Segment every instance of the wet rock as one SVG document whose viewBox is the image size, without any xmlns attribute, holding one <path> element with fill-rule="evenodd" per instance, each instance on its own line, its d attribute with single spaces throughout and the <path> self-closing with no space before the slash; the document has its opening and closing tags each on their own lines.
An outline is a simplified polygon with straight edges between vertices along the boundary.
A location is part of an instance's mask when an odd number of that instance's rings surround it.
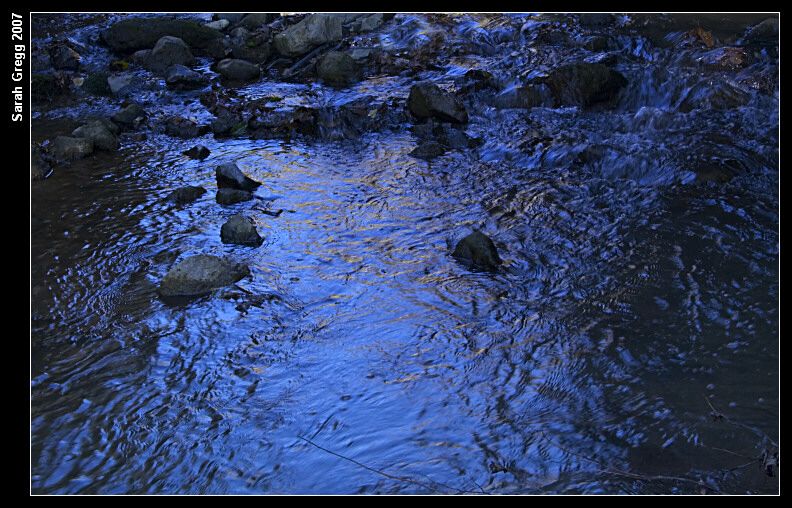
<svg viewBox="0 0 792 508">
<path fill-rule="evenodd" d="M 593 52 L 602 52 L 608 50 L 610 43 L 610 39 L 606 36 L 593 36 L 587 38 L 583 40 L 582 46 L 583 48 Z"/>
<path fill-rule="evenodd" d="M 360 79 L 360 70 L 354 59 L 346 53 L 337 51 L 331 51 L 322 56 L 317 65 L 317 75 L 323 81 L 331 85 L 338 87 L 348 86 Z"/>
<path fill-rule="evenodd" d="M 698 62 L 709 68 L 724 70 L 735 70 L 744 68 L 748 66 L 751 58 L 749 52 L 742 48 L 734 47 L 722 47 L 707 52 L 698 59 Z"/>
<path fill-rule="evenodd" d="M 208 293 L 215 289 L 232 284 L 249 275 L 249 268 L 242 264 L 233 262 L 227 259 L 209 255 L 195 255 L 187 258 L 175 264 L 168 272 L 160 283 L 159 292 L 162 296 L 195 296 Z"/>
<path fill-rule="evenodd" d="M 113 93 L 112 88 L 110 85 L 110 75 L 105 72 L 96 72 L 88 75 L 82 83 L 81 89 L 87 93 L 96 96 L 111 96 Z"/>
<path fill-rule="evenodd" d="M 237 59 L 224 59 L 217 64 L 217 72 L 229 81 L 242 82 L 252 81 L 258 79 L 260 75 L 260 70 L 259 66 L 245 60 Z"/>
<path fill-rule="evenodd" d="M 517 109 L 528 109 L 547 105 L 550 93 L 543 84 L 531 84 L 527 85 L 511 88 L 495 96 L 492 103 L 496 108 Z"/>
<path fill-rule="evenodd" d="M 226 20 L 233 24 L 237 23 L 245 17 L 245 13 L 215 13 L 212 17 L 213 20 Z"/>
<path fill-rule="evenodd" d="M 748 29 L 743 39 L 744 43 L 751 45 L 775 47 L 779 42 L 779 18 L 773 17 L 764 20 Z"/>
<path fill-rule="evenodd" d="M 597 104 L 611 102 L 615 100 L 620 90 L 627 84 L 627 80 L 619 73 L 602 64 L 579 63 L 561 66 L 553 70 L 545 80 L 550 89 L 558 106 L 570 106 L 589 107 Z"/>
<path fill-rule="evenodd" d="M 729 81 L 721 80 L 714 81 L 704 80 L 690 88 L 680 103 L 678 108 L 682 113 L 687 113 L 696 109 L 711 110 L 723 110 L 736 108 L 746 105 L 750 100 L 750 94 Z"/>
<path fill-rule="evenodd" d="M 52 144 L 52 153 L 56 160 L 63 161 L 71 161 L 81 159 L 93 153 L 94 147 L 92 139 L 61 136 L 57 136 Z"/>
<path fill-rule="evenodd" d="M 207 78 L 198 72 L 194 71 L 183 65 L 173 65 L 166 70 L 165 77 L 166 85 L 171 88 L 179 90 L 190 90 L 199 89 L 207 86 L 209 82 Z"/>
<path fill-rule="evenodd" d="M 584 13 L 579 15 L 578 21 L 581 26 L 589 28 L 602 27 L 615 23 L 616 19 L 615 15 L 608 13 Z"/>
<path fill-rule="evenodd" d="M 428 160 L 442 155 L 446 152 L 447 148 L 441 144 L 433 141 L 426 141 L 418 145 L 415 149 L 410 152 L 410 155 L 414 157 Z"/>
<path fill-rule="evenodd" d="M 701 27 L 697 27 L 690 30 L 686 33 L 686 39 L 692 43 L 702 45 L 708 48 L 714 47 L 715 41 L 712 33 L 708 31 Z"/>
<path fill-rule="evenodd" d="M 206 147 L 202 145 L 197 145 L 183 152 L 183 154 L 193 159 L 197 159 L 202 160 L 206 158 L 211 154 L 210 150 Z"/>
<path fill-rule="evenodd" d="M 211 129 L 216 137 L 229 136 L 243 132 L 246 127 L 245 123 L 240 116 L 226 109 L 218 109 L 215 120 L 211 124 Z"/>
<path fill-rule="evenodd" d="M 143 49 L 152 48 L 163 36 L 171 36 L 179 38 L 191 47 L 205 49 L 212 40 L 222 37 L 220 33 L 193 20 L 177 19 L 162 17 L 150 18 L 135 17 L 121 20 L 115 23 L 101 34 L 101 38 L 113 51 L 128 53 Z"/>
<path fill-rule="evenodd" d="M 229 205 L 251 200 L 253 196 L 252 192 L 230 188 L 221 188 L 217 190 L 216 199 L 216 203 L 223 205 Z"/>
<path fill-rule="evenodd" d="M 340 41 L 343 35 L 342 28 L 345 22 L 355 18 L 357 16 L 345 14 L 337 14 L 319 13 L 307 16 L 304 19 L 275 36 L 274 43 L 276 50 L 282 55 L 288 57 L 301 56 L 317 46 L 330 42 Z"/>
<path fill-rule="evenodd" d="M 445 121 L 460 123 L 466 123 L 468 120 L 468 115 L 466 110 L 460 99 L 454 95 L 441 89 L 435 84 L 427 82 L 421 82 L 412 86 L 407 102 L 407 107 L 412 114 L 419 118 L 429 118 L 433 117 Z"/>
<path fill-rule="evenodd" d="M 497 81 L 491 72 L 481 69 L 471 69 L 466 72 L 461 79 L 457 79 L 457 84 L 460 88 L 460 90 L 465 92 L 472 91 L 478 91 L 498 87 Z"/>
<path fill-rule="evenodd" d="M 458 242 L 452 254 L 456 258 L 460 260 L 471 264 L 478 268 L 490 271 L 495 271 L 501 263 L 497 250 L 493 242 L 490 238 L 479 231 L 475 231 Z"/>
<path fill-rule="evenodd" d="M 50 51 L 50 59 L 54 68 L 58 69 L 75 71 L 80 67 L 81 55 L 65 44 L 56 44 Z"/>
<path fill-rule="evenodd" d="M 134 75 L 130 74 L 119 74 L 121 75 L 108 76 L 106 81 L 111 93 L 114 95 L 123 95 L 129 91 L 134 82 Z"/>
<path fill-rule="evenodd" d="M 188 139 L 196 137 L 200 135 L 200 128 L 196 122 L 180 116 L 171 116 L 166 120 L 165 127 L 165 131 L 168 135 L 184 139 Z"/>
<path fill-rule="evenodd" d="M 229 188 L 249 191 L 253 191 L 262 184 L 248 177 L 239 169 L 235 163 L 227 163 L 221 165 L 216 168 L 216 177 L 218 188 Z"/>
<path fill-rule="evenodd" d="M 206 49 L 207 54 L 211 57 L 216 60 L 220 60 L 225 58 L 231 55 L 232 50 L 228 38 L 220 38 L 210 42 Z"/>
<path fill-rule="evenodd" d="M 37 101 L 47 101 L 59 96 L 68 94 L 70 92 L 69 83 L 63 74 L 57 73 L 37 73 L 31 75 L 31 84 L 32 98 Z"/>
<path fill-rule="evenodd" d="M 363 16 L 352 23 L 351 30 L 357 33 L 365 33 L 373 31 L 380 27 L 384 21 L 384 15 L 381 13 L 376 13 Z"/>
<path fill-rule="evenodd" d="M 275 20 L 280 15 L 273 13 L 252 13 L 244 16 L 239 23 L 239 25 L 249 30 L 253 31 Z"/>
<path fill-rule="evenodd" d="M 243 33 L 232 38 L 229 45 L 231 54 L 233 58 L 247 61 L 256 64 L 260 64 L 266 62 L 271 53 L 271 48 L 270 41 L 271 35 L 269 29 L 266 27 L 252 34 L 243 29 Z"/>
<path fill-rule="evenodd" d="M 78 128 L 72 132 L 72 136 L 79 138 L 83 138 L 91 140 L 95 149 L 100 150 L 112 151 L 117 149 L 119 144 L 116 135 L 108 125 L 104 122 L 96 120 Z"/>
<path fill-rule="evenodd" d="M 224 19 L 220 19 L 212 22 L 207 23 L 203 25 L 214 30 L 223 31 L 231 25 L 230 21 Z"/>
<path fill-rule="evenodd" d="M 163 73 L 170 67 L 174 65 L 179 65 L 183 66 L 191 64 L 194 60 L 193 56 L 188 45 L 182 39 L 171 36 L 166 36 L 159 39 L 147 58 L 145 64 L 148 69 L 156 73 Z"/>
<path fill-rule="evenodd" d="M 41 150 L 36 144 L 31 144 L 31 180 L 43 180 L 51 174 L 52 170 L 50 165 L 42 156 Z"/>
<path fill-rule="evenodd" d="M 111 119 L 114 123 L 126 128 L 136 128 L 144 121 L 147 116 L 146 111 L 140 106 L 136 104 L 130 104 L 112 116 Z"/>
<path fill-rule="evenodd" d="M 258 233 L 254 223 L 251 219 L 240 214 L 237 214 L 228 219 L 221 227 L 221 241 L 226 244 L 233 244 L 253 246 L 258 246 L 262 244 L 263 240 Z"/>
<path fill-rule="evenodd" d="M 203 187 L 197 186 L 184 186 L 176 189 L 168 195 L 167 200 L 178 205 L 188 204 L 200 198 L 207 191 Z"/>
</svg>

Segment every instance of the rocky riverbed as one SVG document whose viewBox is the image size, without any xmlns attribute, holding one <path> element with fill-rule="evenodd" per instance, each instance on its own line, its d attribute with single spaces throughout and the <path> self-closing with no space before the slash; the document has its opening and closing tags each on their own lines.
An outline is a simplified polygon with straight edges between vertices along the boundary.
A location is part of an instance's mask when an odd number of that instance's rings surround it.
<svg viewBox="0 0 792 508">
<path fill-rule="evenodd" d="M 778 389 L 778 18 L 770 15 L 460 14 L 206 14 L 187 15 L 45 14 L 33 15 L 31 179 L 32 287 L 32 487 L 42 493 L 777 493 Z"/>
</svg>

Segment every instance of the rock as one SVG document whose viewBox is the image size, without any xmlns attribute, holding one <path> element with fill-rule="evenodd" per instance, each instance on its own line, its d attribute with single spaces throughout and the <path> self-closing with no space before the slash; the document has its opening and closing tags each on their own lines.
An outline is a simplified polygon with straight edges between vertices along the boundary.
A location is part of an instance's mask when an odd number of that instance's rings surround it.
<svg viewBox="0 0 792 508">
<path fill-rule="evenodd" d="M 203 25 L 214 30 L 223 31 L 231 25 L 231 22 L 225 19 L 220 19 L 215 21 L 207 23 Z"/>
<path fill-rule="evenodd" d="M 610 102 L 616 98 L 620 90 L 627 84 L 627 80 L 619 73 L 602 64 L 577 63 L 562 66 L 553 70 L 548 76 L 545 81 L 552 93 L 558 106 L 570 106 L 589 107 L 596 104 Z"/>
<path fill-rule="evenodd" d="M 76 71 L 79 67 L 81 58 L 79 54 L 68 46 L 64 44 L 56 44 L 50 51 L 50 59 L 52 64 L 55 69 L 69 70 Z"/>
<path fill-rule="evenodd" d="M 493 105 L 498 108 L 504 108 L 529 109 L 535 107 L 546 105 L 548 99 L 552 100 L 546 86 L 542 84 L 531 84 L 527 85 L 511 88 L 495 96 L 493 101 Z"/>
<path fill-rule="evenodd" d="M 437 85 L 427 82 L 421 82 L 412 86 L 407 102 L 407 106 L 411 113 L 419 118 L 429 118 L 433 117 L 445 121 L 460 123 L 466 123 L 468 120 L 468 115 L 466 110 L 460 99 L 454 95 L 441 89 Z"/>
<path fill-rule="evenodd" d="M 207 48 L 206 51 L 209 56 L 216 60 L 224 59 L 231 54 L 231 49 L 228 38 L 219 38 L 211 42 Z"/>
<path fill-rule="evenodd" d="M 115 23 L 101 34 L 101 38 L 113 51 L 128 53 L 143 49 L 152 48 L 163 36 L 171 36 L 179 38 L 191 47 L 205 49 L 212 40 L 219 38 L 221 34 L 217 31 L 207 27 L 196 21 L 163 17 L 135 17 L 121 20 Z"/>
<path fill-rule="evenodd" d="M 111 119 L 114 123 L 126 128 L 135 128 L 141 124 L 145 119 L 147 115 L 146 111 L 140 106 L 136 104 L 130 104 L 112 116 Z"/>
<path fill-rule="evenodd" d="M 343 35 L 342 28 L 344 23 L 351 19 L 350 15 L 341 14 L 318 13 L 309 15 L 298 23 L 289 27 L 274 37 L 274 44 L 277 51 L 282 55 L 288 57 L 301 56 L 317 46 L 330 42 L 340 41 Z"/>
<path fill-rule="evenodd" d="M 736 70 L 744 68 L 749 65 L 751 58 L 749 52 L 742 48 L 734 47 L 722 47 L 707 52 L 696 60 L 708 68 L 727 70 Z"/>
<path fill-rule="evenodd" d="M 265 63 L 271 54 L 270 41 L 270 30 L 266 27 L 252 34 L 243 29 L 239 29 L 238 35 L 232 38 L 229 45 L 231 54 L 235 59 L 239 59 L 258 64 Z"/>
<path fill-rule="evenodd" d="M 195 255 L 187 258 L 175 264 L 168 272 L 160 283 L 159 292 L 162 296 L 168 297 L 177 296 L 195 296 L 209 293 L 215 289 L 235 283 L 250 274 L 249 267 L 220 257 L 208 255 Z"/>
<path fill-rule="evenodd" d="M 578 18 L 580 25 L 588 28 L 597 27 L 601 27 L 615 23 L 616 18 L 613 14 L 607 13 L 582 13 Z"/>
<path fill-rule="evenodd" d="M 68 82 L 61 73 L 36 73 L 31 75 L 31 88 L 32 98 L 37 101 L 48 101 L 58 96 L 70 93 Z"/>
<path fill-rule="evenodd" d="M 252 13 L 244 16 L 239 23 L 239 25 L 249 30 L 254 31 L 260 27 L 269 23 L 275 19 L 278 15 L 274 13 Z"/>
<path fill-rule="evenodd" d="M 52 152 L 55 158 L 60 161 L 71 161 L 84 158 L 94 152 L 94 147 L 92 139 L 58 136 L 55 139 L 52 145 Z"/>
<path fill-rule="evenodd" d="M 168 195 L 167 200 L 178 205 L 186 204 L 194 201 L 201 197 L 206 191 L 203 187 L 197 186 L 187 186 L 176 189 Z"/>
<path fill-rule="evenodd" d="M 197 159 L 202 160 L 206 158 L 211 154 L 210 150 L 206 147 L 202 145 L 197 145 L 183 152 L 183 154 L 193 159 Z"/>
<path fill-rule="evenodd" d="M 410 155 L 414 157 L 428 160 L 443 155 L 446 151 L 446 147 L 434 141 L 427 141 L 418 145 L 414 150 L 410 152 Z"/>
<path fill-rule="evenodd" d="M 216 137 L 232 135 L 245 129 L 246 125 L 240 116 L 226 109 L 219 109 L 217 112 L 217 118 L 211 123 L 211 128 Z"/>
<path fill-rule="evenodd" d="M 703 80 L 689 89 L 677 108 L 683 113 L 687 113 L 695 109 L 710 110 L 720 110 L 733 109 L 747 104 L 750 99 L 750 94 L 737 86 L 728 81 L 722 80 Z"/>
<path fill-rule="evenodd" d="M 163 73 L 170 67 L 174 65 L 179 65 L 183 66 L 191 64 L 194 60 L 193 56 L 188 45 L 182 39 L 171 36 L 165 36 L 159 39 L 146 60 L 145 65 L 148 69 L 156 73 Z"/>
<path fill-rule="evenodd" d="M 207 86 L 209 82 L 207 78 L 198 72 L 194 71 L 183 65 L 173 65 L 167 69 L 165 76 L 166 85 L 171 88 L 179 90 L 190 90 L 199 89 Z"/>
<path fill-rule="evenodd" d="M 687 40 L 692 42 L 696 44 L 701 44 L 708 48 L 712 48 L 715 44 L 714 38 L 711 32 L 708 31 L 701 27 L 697 27 L 690 30 L 685 34 Z"/>
<path fill-rule="evenodd" d="M 196 137 L 200 135 L 200 128 L 196 122 L 186 118 L 178 116 L 171 116 L 166 121 L 165 130 L 168 135 L 184 139 L 188 139 Z"/>
<path fill-rule="evenodd" d="M 96 72 L 88 75 L 83 82 L 81 88 L 87 93 L 96 96 L 111 96 L 113 92 L 109 82 L 110 76 L 107 72 Z"/>
<path fill-rule="evenodd" d="M 384 15 L 381 13 L 375 13 L 363 17 L 356 21 L 354 27 L 354 31 L 360 33 L 364 33 L 372 31 L 377 29 L 383 24 L 384 20 Z"/>
<path fill-rule="evenodd" d="M 36 144 L 31 144 L 31 180 L 43 180 L 52 173 L 51 165 L 43 159 L 40 148 Z"/>
<path fill-rule="evenodd" d="M 217 64 L 217 72 L 229 81 L 240 82 L 252 81 L 258 79 L 260 75 L 260 68 L 256 65 L 247 61 L 239 59 L 224 59 Z"/>
<path fill-rule="evenodd" d="M 254 195 L 250 192 L 242 190 L 230 188 L 221 188 L 217 190 L 216 199 L 216 203 L 223 205 L 229 205 L 251 200 Z"/>
<path fill-rule="evenodd" d="M 262 184 L 255 181 L 243 174 L 239 169 L 235 163 L 228 163 L 220 165 L 216 169 L 216 177 L 218 188 L 229 188 L 249 191 L 253 191 Z"/>
<path fill-rule="evenodd" d="M 773 47 L 779 44 L 779 19 L 775 17 L 764 20 L 748 29 L 743 39 L 745 43 L 752 45 Z"/>
<path fill-rule="evenodd" d="M 79 138 L 83 138 L 91 140 L 95 149 L 100 150 L 112 151 L 117 149 L 119 144 L 116 136 L 112 130 L 102 121 L 93 121 L 76 129 L 72 132 L 72 136 Z"/>
<path fill-rule="evenodd" d="M 226 244 L 234 244 L 254 246 L 258 246 L 263 243 L 263 239 L 259 235 L 252 220 L 238 213 L 227 220 L 221 228 L 221 241 Z"/>
<path fill-rule="evenodd" d="M 226 20 L 233 24 L 239 22 L 245 17 L 245 13 L 215 13 L 212 17 L 213 20 Z"/>
<path fill-rule="evenodd" d="M 321 57 L 317 65 L 317 75 L 323 81 L 333 86 L 342 87 L 352 84 L 360 79 L 360 71 L 357 64 L 353 58 L 346 53 L 337 51 L 330 51 Z"/>
<path fill-rule="evenodd" d="M 452 255 L 459 260 L 470 263 L 479 268 L 490 271 L 495 271 L 501 263 L 497 250 L 493 242 L 489 237 L 478 231 L 474 231 L 473 233 L 459 241 Z"/>
<path fill-rule="evenodd" d="M 115 95 L 122 95 L 128 92 L 134 81 L 134 76 L 131 74 L 123 74 L 107 77 L 107 83 L 112 94 Z"/>
<path fill-rule="evenodd" d="M 481 140 L 469 137 L 463 130 L 456 128 L 449 124 L 438 124 L 434 130 L 434 134 L 438 142 L 452 149 L 462 149 L 475 147 L 481 144 Z"/>
</svg>

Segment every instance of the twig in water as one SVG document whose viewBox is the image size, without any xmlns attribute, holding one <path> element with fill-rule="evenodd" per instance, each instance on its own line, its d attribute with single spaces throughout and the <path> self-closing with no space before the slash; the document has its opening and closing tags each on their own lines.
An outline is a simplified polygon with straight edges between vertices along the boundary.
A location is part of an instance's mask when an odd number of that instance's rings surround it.
<svg viewBox="0 0 792 508">
<path fill-rule="evenodd" d="M 703 395 L 705 401 L 711 409 L 711 415 L 717 420 L 724 420 L 732 425 L 744 428 L 752 432 L 765 440 L 777 448 L 779 446 L 768 435 L 759 429 L 743 423 L 734 421 L 724 414 L 716 409 L 707 397 Z"/>
</svg>

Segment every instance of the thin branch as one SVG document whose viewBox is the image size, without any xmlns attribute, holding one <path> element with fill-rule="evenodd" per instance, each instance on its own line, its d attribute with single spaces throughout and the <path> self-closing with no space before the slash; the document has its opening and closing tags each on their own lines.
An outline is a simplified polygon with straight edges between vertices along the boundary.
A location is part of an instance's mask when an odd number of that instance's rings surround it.
<svg viewBox="0 0 792 508">
<path fill-rule="evenodd" d="M 707 397 L 703 395 L 705 401 L 712 411 L 713 418 L 722 419 L 735 426 L 741 427 L 751 431 L 752 432 L 778 448 L 778 444 L 765 433 L 759 429 L 743 423 L 734 421 L 724 414 L 716 409 Z"/>
</svg>

